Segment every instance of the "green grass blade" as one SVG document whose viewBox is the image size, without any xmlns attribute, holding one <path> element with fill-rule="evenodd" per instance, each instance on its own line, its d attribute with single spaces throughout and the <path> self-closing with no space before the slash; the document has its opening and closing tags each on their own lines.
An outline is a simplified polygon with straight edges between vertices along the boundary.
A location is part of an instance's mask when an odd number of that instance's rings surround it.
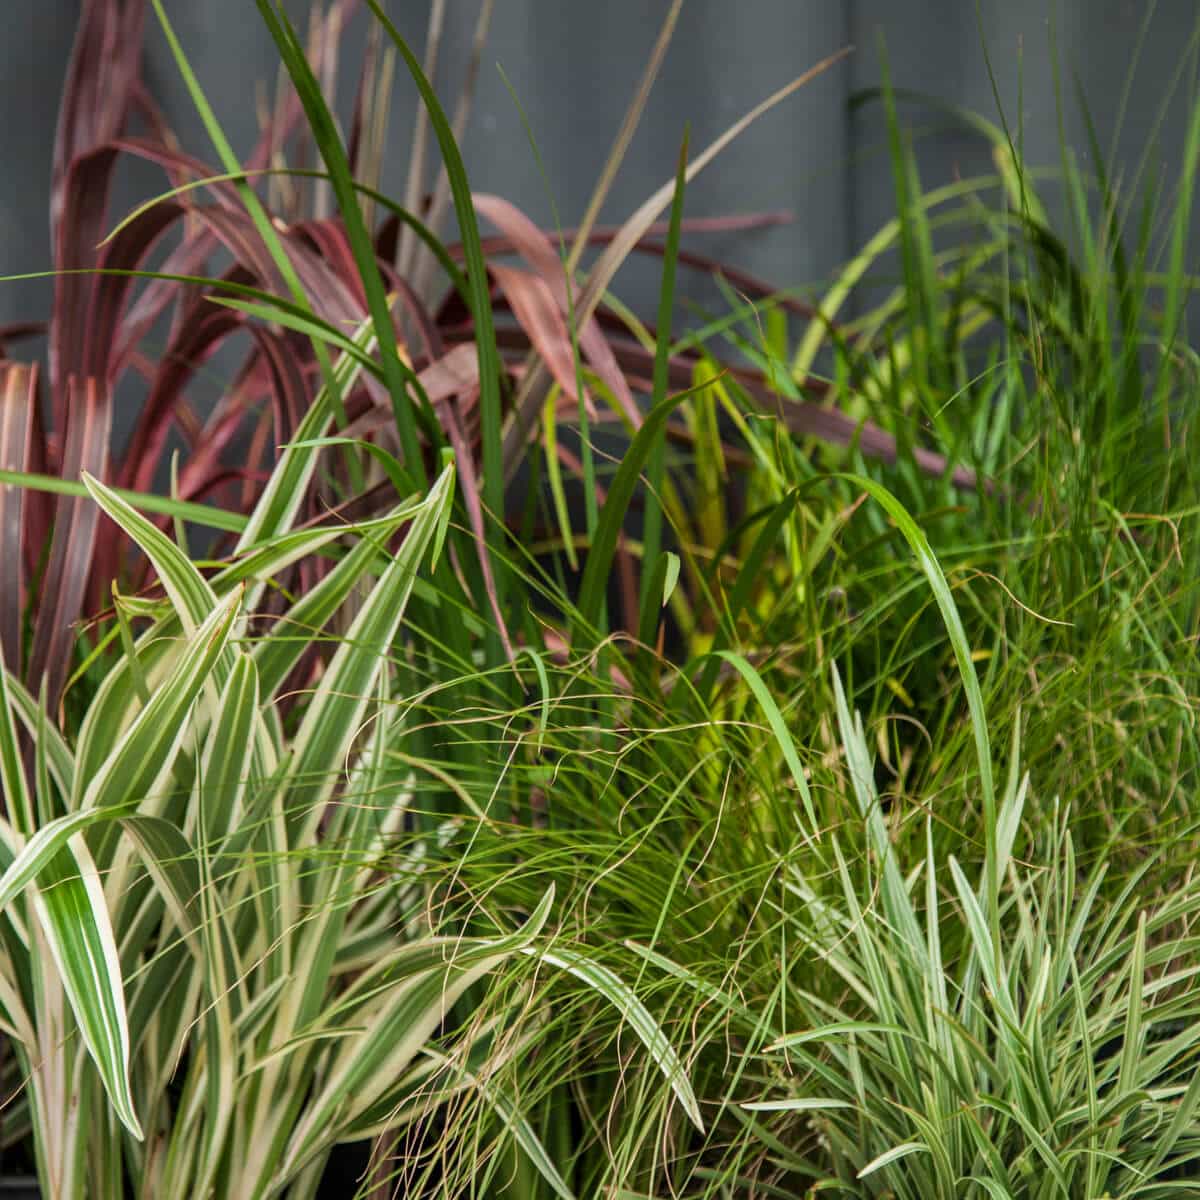
<svg viewBox="0 0 1200 1200">
<path fill-rule="evenodd" d="M 1185 320 L 1186 302 L 1192 286 L 1187 269 L 1187 250 L 1192 230 L 1192 212 L 1197 167 L 1200 162 L 1200 103 L 1193 103 L 1183 147 L 1179 189 L 1172 217 L 1166 288 L 1163 301 L 1162 336 L 1153 396 L 1154 407 L 1160 410 L 1165 424 L 1169 419 L 1167 404 L 1173 372 L 1171 368 L 1176 342 L 1182 337 L 1186 338 Z"/>
<path fill-rule="evenodd" d="M 675 284 L 686 177 L 688 146 L 688 134 L 685 129 L 676 175 L 661 277 L 652 384 L 652 409 L 667 397 Z M 639 626 L 647 627 L 660 608 L 659 597 L 652 594 L 651 581 L 661 548 L 663 515 L 660 496 L 665 469 L 665 433 L 661 429 L 650 450 L 646 470 L 646 492 L 643 533 L 643 565 L 639 603 L 642 616 Z"/>
<path fill-rule="evenodd" d="M 235 187 L 259 235 L 295 302 L 308 307 L 308 299 L 298 274 L 267 211 L 252 187 L 240 171 L 241 165 L 218 120 L 181 46 L 161 0 L 151 0 L 162 31 L 193 104 L 226 171 L 236 176 Z M 323 342 L 315 341 L 313 348 L 323 380 L 331 387 L 332 365 Z M 350 455 L 347 460 L 354 491 L 361 488 L 361 473 L 357 461 Z M 345 413 L 340 394 L 334 394 L 335 410 L 340 424 L 345 424 Z"/>
<path fill-rule="evenodd" d="M 947 380 L 943 379 L 938 353 L 936 298 L 939 294 L 935 273 L 931 235 L 925 211 L 919 200 L 921 191 L 911 148 L 907 143 L 899 121 L 881 34 L 880 39 L 880 60 L 883 77 L 882 92 L 887 120 L 888 135 L 897 205 L 900 215 L 900 247 L 906 295 L 915 303 L 915 327 L 911 331 L 918 378 L 932 382 L 942 391 Z"/>
<path fill-rule="evenodd" d="M 112 489 L 114 493 L 134 508 L 184 520 L 203 527 L 225 532 L 239 533 L 245 528 L 246 519 L 242 514 L 228 511 L 217 507 L 124 489 Z M 90 493 L 82 482 L 37 473 L 0 470 L 0 485 L 21 487 L 47 494 L 86 497 Z"/>
<path fill-rule="evenodd" d="M 565 556 L 572 571 L 578 571 L 578 562 L 568 505 L 562 479 L 562 471 L 557 452 L 558 438 L 558 422 L 555 404 L 558 388 L 550 388 L 543 410 L 542 440 L 547 482 L 550 489 L 554 511 L 561 534 Z M 594 502 L 594 491 L 585 491 L 585 495 L 591 494 Z"/>
<path fill-rule="evenodd" d="M 804 770 L 781 712 L 757 670 L 740 654 L 727 650 L 717 651 L 719 657 L 732 665 L 743 678 L 766 718 L 771 731 L 781 751 L 802 800 L 814 838 L 819 836 L 819 827 L 811 794 Z"/>
<path fill-rule="evenodd" d="M 550 887 L 519 932 L 495 939 L 474 941 L 468 947 L 441 939 L 407 947 L 405 954 L 386 970 L 391 996 L 377 1009 L 364 1030 L 339 1032 L 348 1042 L 334 1061 L 319 1093 L 307 1107 L 304 1120 L 293 1134 L 281 1176 L 287 1177 L 305 1162 L 314 1133 L 335 1119 L 347 1123 L 372 1106 L 412 1061 L 430 1035 L 443 1023 L 448 1012 L 469 988 L 517 952 L 525 950 L 545 925 L 555 893 Z"/>
<path fill-rule="evenodd" d="M 399 357 L 392 314 L 380 272 L 374 246 L 362 216 L 347 155 L 334 118 L 322 94 L 322 90 L 286 13 L 275 0 L 257 0 L 257 7 L 267 27 L 304 108 L 311 136 L 326 165 L 338 208 L 354 258 L 376 334 L 384 377 L 391 397 L 406 468 L 421 487 L 427 482 L 412 400 L 409 395 L 412 373 L 406 371 Z"/>
<path fill-rule="evenodd" d="M 235 171 L 207 176 L 187 182 L 158 194 L 138 205 L 119 221 L 99 245 L 107 245 L 125 228 L 154 207 L 195 189 L 223 182 L 238 182 L 258 177 L 294 177 L 330 182 L 330 173 L 316 169 L 285 166 Z M 455 291 L 466 299 L 467 291 L 465 280 L 443 244 L 421 220 L 386 195 L 359 181 L 352 181 L 352 186 L 361 197 L 388 210 L 404 226 L 412 230 L 445 273 Z"/>
<path fill-rule="evenodd" d="M 313 341 L 320 341 L 334 349 L 357 359 L 362 367 L 382 378 L 382 369 L 371 356 L 360 349 L 341 329 L 313 314 L 302 306 L 286 303 L 281 300 L 274 300 L 270 303 L 246 300 L 237 297 L 213 295 L 208 302 L 242 313 L 266 324 L 275 324 L 303 335 Z M 409 370 L 406 377 L 415 380 L 415 375 Z M 349 439 L 342 444 L 353 444 L 353 439 Z"/>
<path fill-rule="evenodd" d="M 620 1011 L 666 1078 L 688 1117 L 697 1129 L 703 1132 L 705 1128 L 697 1100 L 682 1063 L 661 1027 L 629 987 L 609 969 L 573 951 L 557 947 L 552 950 L 526 949 L 522 952 L 550 965 L 564 970 L 587 985 L 611 1003 Z"/>
<path fill-rule="evenodd" d="M 628 507 L 640 478 L 642 469 L 653 449 L 655 442 L 672 411 L 689 395 L 690 391 L 669 397 L 651 410 L 629 446 L 611 483 L 592 546 L 589 550 L 580 587 L 578 606 L 579 620 L 583 627 L 594 631 L 600 628 L 611 566 Z"/>
<path fill-rule="evenodd" d="M 321 551 L 332 543 L 354 536 L 375 544 L 384 539 L 405 519 L 415 514 L 419 507 L 419 501 L 410 500 L 392 513 L 380 517 L 348 524 L 330 524 L 300 529 L 280 536 L 261 544 L 245 556 L 232 561 L 209 581 L 214 593 L 219 596 L 244 583 L 247 587 L 247 609 L 250 601 L 266 583 L 290 566 Z"/>
<path fill-rule="evenodd" d="M 495 521 L 502 521 L 504 514 L 504 481 L 501 451 L 501 366 L 495 336 L 487 271 L 467 174 L 451 125 L 429 80 L 424 76 L 419 62 L 377 0 L 366 1 L 403 59 L 419 92 L 438 142 L 451 191 L 462 244 L 478 360 L 480 394 L 479 398 L 483 467 L 483 500 Z M 496 586 L 502 598 L 504 574 L 497 570 Z"/>
<path fill-rule="evenodd" d="M 365 579 L 375 564 L 386 562 L 386 545 L 392 534 L 418 511 L 413 505 L 407 503 L 397 507 L 374 527 L 372 534 L 362 537 L 313 589 L 298 599 L 276 623 L 267 635 L 255 641 L 250 652 L 257 666 L 261 691 L 264 697 L 271 698 L 315 637 L 360 581 Z M 221 580 L 219 575 L 214 581 L 214 586 Z"/>
<path fill-rule="evenodd" d="M 730 593 L 714 641 L 714 648 L 720 650 L 730 645 L 735 639 L 738 619 L 754 594 L 766 566 L 767 556 L 774 548 L 776 540 L 799 500 L 802 489 L 796 488 L 788 492 L 767 514 L 757 538 L 743 561 L 733 588 Z M 715 656 L 708 659 L 697 687 L 699 695 L 704 702 L 711 696 L 719 668 L 719 660 Z"/>
</svg>

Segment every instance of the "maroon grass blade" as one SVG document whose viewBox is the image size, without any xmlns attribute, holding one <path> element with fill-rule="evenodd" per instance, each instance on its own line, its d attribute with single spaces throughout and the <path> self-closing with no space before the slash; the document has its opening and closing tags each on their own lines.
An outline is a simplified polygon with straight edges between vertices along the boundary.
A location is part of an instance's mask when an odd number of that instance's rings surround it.
<svg viewBox="0 0 1200 1200">
<path fill-rule="evenodd" d="M 50 209 L 52 238 L 56 244 L 65 218 L 67 179 L 77 159 L 121 135 L 139 78 L 145 5 L 143 0 L 84 0 L 58 115 L 52 171 Z"/>
<path fill-rule="evenodd" d="M 62 496 L 57 498 L 53 533 L 41 603 L 35 619 L 33 645 L 27 677 L 36 692 L 44 679 L 52 711 L 57 708 L 74 656 L 74 623 L 79 619 L 90 573 L 99 509 L 88 497 Z M 73 416 L 64 448 L 61 477 L 77 481 L 85 470 L 101 479 L 106 478 L 112 417 L 110 393 L 103 379 L 71 377 L 67 382 L 67 396 Z"/>
<path fill-rule="evenodd" d="M 0 325 L 0 359 L 7 358 L 7 343 L 25 340 L 45 335 L 48 327 L 46 322 L 36 321 L 24 321 Z"/>
<path fill-rule="evenodd" d="M 563 317 L 569 319 L 573 314 L 574 298 L 568 296 L 564 267 L 548 238 L 533 222 L 510 203 L 497 196 L 478 194 L 473 198 L 476 209 L 509 238 L 518 252 L 539 276 L 557 303 Z M 625 379 L 594 316 L 577 324 L 580 350 L 613 395 L 635 428 L 641 424 L 641 416 Z M 566 353 L 573 361 L 573 351 L 567 331 Z M 574 394 L 574 386 L 568 390 Z"/>
<path fill-rule="evenodd" d="M 563 391 L 578 402 L 574 361 L 569 331 L 550 289 L 541 277 L 516 268 L 491 264 L 489 271 L 503 292 L 517 321 Z"/>
<path fill-rule="evenodd" d="M 23 656 L 22 622 L 27 600 L 27 581 L 24 559 L 26 489 L 15 485 L 0 484 L 0 646 L 7 668 L 20 674 Z M 13 471 L 29 471 L 37 394 L 37 366 L 6 362 L 0 364 L 0 468 Z"/>
<path fill-rule="evenodd" d="M 131 436 L 126 453 L 117 474 L 120 485 L 142 491 L 151 489 L 169 432 L 173 413 L 183 391 L 196 371 L 224 339 L 244 324 L 244 316 L 234 310 L 196 300 L 188 309 L 157 367 L 150 391 Z"/>
</svg>

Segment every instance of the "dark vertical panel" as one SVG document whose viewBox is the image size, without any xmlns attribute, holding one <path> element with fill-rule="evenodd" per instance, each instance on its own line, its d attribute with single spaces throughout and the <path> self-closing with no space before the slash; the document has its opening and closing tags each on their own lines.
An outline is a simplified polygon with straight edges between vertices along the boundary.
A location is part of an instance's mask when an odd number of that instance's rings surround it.
<svg viewBox="0 0 1200 1200">
<path fill-rule="evenodd" d="M 1023 134 L 1027 158 L 1033 163 L 1057 162 L 1054 97 L 1047 40 L 1046 0 L 984 0 L 977 13 L 974 2 L 948 3 L 944 0 L 909 0 L 901 6 L 884 0 L 857 0 L 855 7 L 855 39 L 861 50 L 855 61 L 855 89 L 877 86 L 881 78 L 880 53 L 886 53 L 894 86 L 920 91 L 1000 121 L 989 72 L 989 60 L 1005 115 L 1015 135 L 1019 126 L 1017 92 L 1023 92 Z M 855 151 L 856 241 L 861 243 L 895 212 L 883 106 L 874 102 L 856 111 L 851 125 Z M 991 171 L 988 147 L 938 112 L 905 104 L 901 117 L 914 128 L 924 184 L 930 186 Z"/>
<path fill-rule="evenodd" d="M 854 63 L 854 87 L 874 86 L 880 79 L 878 38 L 884 36 L 894 85 L 919 90 L 1000 121 L 997 98 L 1013 135 L 1023 135 L 1025 159 L 1031 166 L 1057 168 L 1061 161 L 1054 64 L 1059 67 L 1066 138 L 1085 171 L 1093 167 L 1076 105 L 1075 78 L 1079 78 L 1105 149 L 1114 137 L 1121 95 L 1133 64 L 1133 51 L 1148 6 L 1127 0 L 982 0 L 979 5 L 941 0 L 854 0 L 852 26 L 860 51 Z M 1152 8 L 1142 54 L 1129 93 L 1115 159 L 1116 172 L 1128 187 L 1200 15 L 1193 0 L 1162 0 Z M 855 158 L 851 173 L 855 198 L 854 237 L 860 243 L 894 212 L 882 109 L 874 104 L 856 113 L 850 125 Z M 935 112 L 910 106 L 903 111 L 916 132 L 923 182 L 928 186 L 991 169 L 986 147 Z M 1168 107 L 1156 151 L 1150 155 L 1151 177 L 1165 165 L 1167 183 L 1173 185 L 1188 109 L 1189 75 Z M 1056 188 L 1047 183 L 1043 189 L 1053 211 L 1058 211 Z"/>
<path fill-rule="evenodd" d="M 7 5 L 0 44 L 0 201 L 0 273 L 13 274 L 46 269 L 50 259 L 48 201 L 58 91 L 66 67 L 79 6 L 71 0 L 46 0 L 37 4 Z M 47 280 L 0 285 L 0 324 L 45 315 L 49 310 L 53 288 Z"/>
</svg>

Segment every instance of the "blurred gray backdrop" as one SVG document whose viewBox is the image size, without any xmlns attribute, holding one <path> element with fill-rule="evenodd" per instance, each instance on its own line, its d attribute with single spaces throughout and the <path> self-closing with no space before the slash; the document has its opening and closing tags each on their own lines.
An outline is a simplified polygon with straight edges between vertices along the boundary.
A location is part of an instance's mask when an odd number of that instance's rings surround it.
<svg viewBox="0 0 1200 1200">
<path fill-rule="evenodd" d="M 853 54 L 768 115 L 731 147 L 688 191 L 686 210 L 692 216 L 787 208 L 796 218 L 789 227 L 693 240 L 692 244 L 784 286 L 820 283 L 892 214 L 892 186 L 880 105 L 850 109 L 849 97 L 880 80 L 880 47 L 885 45 L 893 82 L 998 118 L 998 100 L 1010 126 L 1023 125 L 1027 160 L 1038 166 L 1059 162 L 1053 62 L 1058 60 L 1070 140 L 1088 160 L 1074 101 L 1075 78 L 1086 94 L 1103 143 L 1112 139 L 1125 96 L 1116 164 L 1129 175 L 1136 168 L 1178 71 L 1183 70 L 1149 158 L 1149 170 L 1169 189 L 1194 87 L 1195 0 L 1084 0 L 827 0 L 686 0 L 677 32 L 638 135 L 602 216 L 618 222 L 671 173 L 686 120 L 698 149 L 764 96 L 839 48 L 854 45 Z M 578 220 L 668 6 L 667 0 L 497 0 L 464 155 L 474 187 L 506 196 L 543 223 L 552 210 L 514 103 L 496 67 L 501 65 L 529 116 L 563 222 Z M 4 37 L 0 39 L 0 274 L 48 268 L 47 189 L 59 92 L 79 10 L 79 0 L 3 0 Z M 274 80 L 275 56 L 252 0 L 165 0 L 182 42 L 237 150 L 245 153 L 255 140 L 255 83 Z M 910 107 L 926 186 L 988 169 L 987 149 L 943 115 Z M 145 56 L 147 80 L 189 152 L 216 161 L 151 12 Z M 444 95 L 452 96 L 466 58 L 478 0 L 448 0 L 448 29 L 436 78 Z M 391 130 L 390 187 L 399 194 L 412 124 L 414 90 L 405 78 L 398 82 Z M 49 311 L 48 283 L 0 284 L 0 323 L 39 318 Z M 114 199 L 114 214 L 165 186 L 161 173 L 127 168 Z M 385 0 L 386 8 L 421 52 L 428 0 Z M 360 13 L 350 34 L 351 62 L 368 17 Z M 648 279 L 625 281 L 635 298 L 653 280 Z M 1138 43 L 1142 46 L 1131 88 L 1125 87 Z"/>
</svg>

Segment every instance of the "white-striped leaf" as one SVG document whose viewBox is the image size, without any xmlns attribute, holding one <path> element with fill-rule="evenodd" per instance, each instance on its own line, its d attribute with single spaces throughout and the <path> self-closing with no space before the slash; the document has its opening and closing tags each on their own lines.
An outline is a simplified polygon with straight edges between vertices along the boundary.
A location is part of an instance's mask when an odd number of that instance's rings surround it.
<svg viewBox="0 0 1200 1200">
<path fill-rule="evenodd" d="M 4 801 L 4 811 L 8 813 L 17 831 L 27 837 L 32 831 L 34 824 L 34 808 L 21 757 L 14 716 L 7 685 L 8 673 L 5 666 L 2 646 L 0 646 L 0 788 Z"/>
<path fill-rule="evenodd" d="M 392 533 L 413 514 L 411 506 L 405 503 L 392 511 L 372 536 L 361 538 L 315 587 L 297 600 L 276 623 L 269 635 L 256 642 L 251 652 L 257 665 L 263 698 L 271 697 L 310 645 L 310 640 L 325 624 L 367 572 Z"/>
<path fill-rule="evenodd" d="M 131 1134 L 140 1141 L 143 1135 L 134 1105 L 129 1078 L 130 1043 L 123 984 L 116 944 L 100 878 L 81 834 L 73 834 L 66 849 L 43 862 L 32 899 L 83 1040 L 98 1071 L 116 1115 Z"/>
<path fill-rule="evenodd" d="M 908 1142 L 894 1146 L 871 1161 L 858 1172 L 857 1178 L 862 1179 L 889 1165 L 915 1153 L 929 1153 L 928 1147 L 923 1142 Z"/>
<path fill-rule="evenodd" d="M 514 953 L 527 949 L 547 921 L 554 894 L 551 886 L 520 931 L 502 938 L 473 940 L 468 945 L 443 942 L 434 949 L 431 968 L 421 946 L 408 947 L 416 953 L 404 956 L 409 969 L 421 963 L 420 971 L 401 975 L 394 962 L 389 973 L 395 981 L 365 1029 L 350 1039 L 336 1057 L 323 1088 L 308 1106 L 304 1119 L 295 1132 L 277 1183 L 299 1168 L 318 1147 L 321 1134 L 328 1136 L 331 1121 L 346 1126 L 375 1104 L 418 1053 L 466 989 Z M 347 1019 L 339 1017 L 334 1029 L 345 1029 Z"/>
<path fill-rule="evenodd" d="M 185 633 L 190 636 L 212 611 L 218 601 L 215 593 L 185 553 L 159 529 L 113 491 L 84 471 L 82 479 L 96 503 L 146 554 L 158 575 L 176 612 L 183 623 Z"/>
<path fill-rule="evenodd" d="M 185 936 L 192 937 L 197 930 L 197 917 L 194 910 L 199 889 L 195 850 L 175 826 L 164 820 L 135 813 L 129 807 L 92 808 L 65 815 L 43 826 L 22 848 L 0 878 L 0 909 L 4 909 L 26 888 L 57 875 L 52 863 L 70 849 L 76 838 L 85 828 L 115 820 L 131 836 L 180 930 Z"/>
<path fill-rule="evenodd" d="M 350 525 L 335 523 L 292 531 L 262 544 L 242 557 L 236 559 L 212 578 L 211 587 L 220 596 L 244 581 L 248 586 L 247 608 L 253 606 L 261 582 L 277 575 L 290 565 L 315 553 L 335 540 L 351 535 L 383 542 L 402 521 L 414 515 L 422 502 L 414 497 L 386 515 Z"/>
<path fill-rule="evenodd" d="M 454 471 L 452 466 L 443 470 L 414 518 L 400 548 L 363 605 L 334 656 L 308 706 L 294 743 L 294 754 L 289 771 L 289 806 L 293 817 L 307 812 L 313 822 L 323 799 L 329 795 L 336 781 L 331 768 L 343 762 L 355 736 L 403 617 L 421 559 L 432 540 L 444 510 L 453 501 Z"/>
<path fill-rule="evenodd" d="M 142 803 L 168 775 L 188 727 L 188 713 L 226 647 L 237 612 L 241 593 L 235 593 L 218 603 L 188 643 L 167 680 L 158 687 L 129 729 L 124 732 L 91 780 L 75 780 L 76 808 L 120 806 L 130 801 Z M 96 736 L 102 736 L 103 730 L 89 730 Z M 85 757 L 82 747 L 78 757 Z"/>
<path fill-rule="evenodd" d="M 202 839 L 211 851 L 233 831 L 239 821 L 246 792 L 261 782 L 252 749 L 259 709 L 258 677 L 254 662 L 248 655 L 237 651 L 234 665 L 220 698 L 217 721 L 210 731 L 202 763 L 200 782 L 200 807 L 202 815 Z"/>
<path fill-rule="evenodd" d="M 216 860 L 214 850 L 228 835 L 240 816 L 246 789 L 262 783 L 255 770 L 251 740 L 259 708 L 258 680 L 253 661 L 240 652 L 220 700 L 218 721 L 210 733 L 203 758 L 198 793 L 197 835 L 199 840 L 200 907 L 202 914 L 203 960 L 208 998 L 204 1013 L 204 1038 L 205 1052 L 203 1134 L 194 1178 L 189 1183 L 199 1195 L 207 1194 L 220 1164 L 229 1127 L 236 1108 L 235 1086 L 239 1057 L 233 1031 L 235 1019 L 234 997 L 242 972 L 233 938 L 216 892 L 223 869 Z"/>
<path fill-rule="evenodd" d="M 57 729 L 45 720 L 42 708 L 22 684 L 6 671 L 3 683 L 6 694 L 8 708 L 15 720 L 19 721 L 31 738 L 42 747 L 50 777 L 64 795 L 69 794 L 75 774 L 75 759 L 71 750 Z"/>
<path fill-rule="evenodd" d="M 797 1097 L 785 1099 L 743 1103 L 739 1106 L 744 1110 L 758 1112 L 807 1111 L 850 1109 L 854 1107 L 850 1102 L 831 1098 L 813 1097 Z"/>
<path fill-rule="evenodd" d="M 333 390 L 327 385 L 320 389 L 296 429 L 292 441 L 280 457 L 240 537 L 235 552 L 241 553 L 289 529 L 301 504 L 316 466 L 319 451 L 316 447 L 297 445 L 320 437 L 336 412 L 338 403 L 357 379 L 363 368 L 362 361 L 348 353 L 343 353 L 334 365 L 332 375 Z M 374 324 L 368 316 L 354 332 L 351 340 L 366 353 L 370 353 L 375 345 Z"/>
</svg>

